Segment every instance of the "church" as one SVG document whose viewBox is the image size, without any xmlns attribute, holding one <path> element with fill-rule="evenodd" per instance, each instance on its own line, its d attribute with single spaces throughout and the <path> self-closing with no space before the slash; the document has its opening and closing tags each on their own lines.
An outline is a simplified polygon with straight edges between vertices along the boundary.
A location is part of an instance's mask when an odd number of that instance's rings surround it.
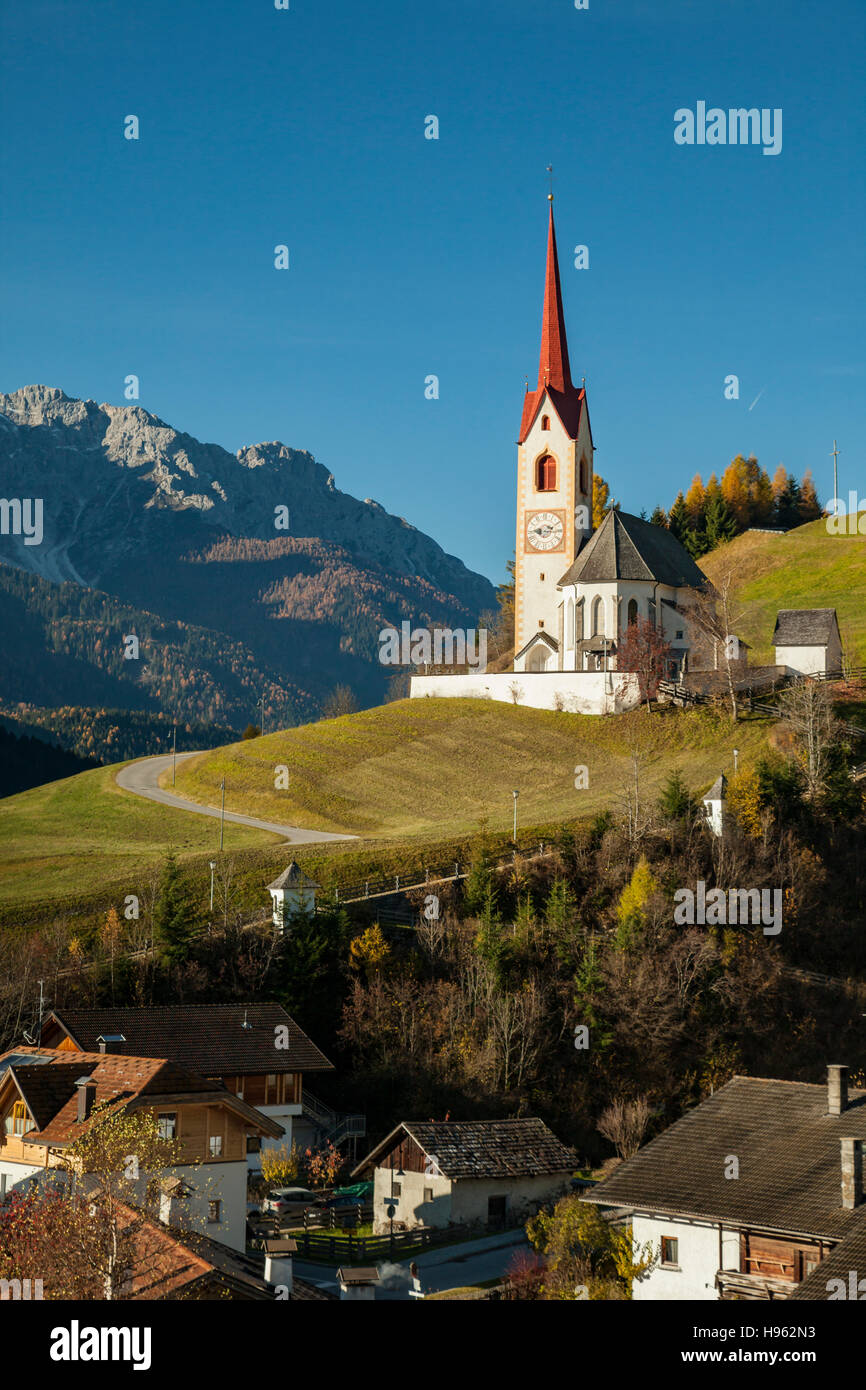
<svg viewBox="0 0 866 1390">
<path fill-rule="evenodd" d="M 641 699 L 637 674 L 622 669 L 620 657 L 630 623 L 648 622 L 670 646 L 669 675 L 675 678 L 688 670 L 690 637 L 681 609 L 688 606 L 690 589 L 704 585 L 706 579 L 689 554 L 668 530 L 621 511 L 609 510 L 594 531 L 592 517 L 594 447 L 584 381 L 578 388 L 571 378 L 551 194 L 550 201 L 538 384 L 526 390 L 518 438 L 515 570 L 515 652 L 513 672 L 412 676 L 411 697 L 455 696 L 497 699 L 536 707 L 602 714 L 633 707 Z"/>
</svg>

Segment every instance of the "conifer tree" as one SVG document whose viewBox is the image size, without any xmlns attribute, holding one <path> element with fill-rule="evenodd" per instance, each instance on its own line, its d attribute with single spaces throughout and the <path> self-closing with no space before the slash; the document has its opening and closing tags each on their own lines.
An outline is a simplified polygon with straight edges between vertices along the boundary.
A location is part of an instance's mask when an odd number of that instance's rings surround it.
<svg viewBox="0 0 866 1390">
<path fill-rule="evenodd" d="M 195 930 L 195 913 L 182 881 L 175 857 L 170 853 L 166 858 L 153 915 L 154 940 L 161 950 L 163 964 L 176 964 L 186 959 Z"/>
<path fill-rule="evenodd" d="M 668 528 L 680 543 L 684 544 L 688 526 L 688 521 L 683 494 L 680 490 L 668 515 Z"/>
<path fill-rule="evenodd" d="M 812 477 L 811 470 L 807 469 L 803 477 L 800 489 L 799 515 L 801 521 L 805 523 L 820 518 L 822 510 Z"/>
</svg>

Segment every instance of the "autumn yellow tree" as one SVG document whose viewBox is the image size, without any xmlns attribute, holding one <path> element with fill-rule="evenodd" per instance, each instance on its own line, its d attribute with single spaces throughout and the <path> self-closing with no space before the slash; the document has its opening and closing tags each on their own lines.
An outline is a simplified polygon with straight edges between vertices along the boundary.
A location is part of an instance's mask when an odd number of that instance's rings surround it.
<svg viewBox="0 0 866 1390">
<path fill-rule="evenodd" d="M 685 505 L 689 523 L 693 528 L 697 528 L 702 520 L 705 502 L 706 494 L 702 478 L 700 473 L 696 473 L 685 496 Z"/>
<path fill-rule="evenodd" d="M 594 529 L 601 525 L 607 511 L 619 508 L 616 500 L 611 498 L 609 486 L 599 473 L 594 473 L 593 478 L 592 520 Z"/>
<path fill-rule="evenodd" d="M 379 925 L 378 922 L 365 930 L 361 935 L 354 938 L 350 944 L 350 959 L 357 968 L 363 968 L 369 977 L 378 973 L 391 955 L 391 948 L 385 940 Z"/>
</svg>

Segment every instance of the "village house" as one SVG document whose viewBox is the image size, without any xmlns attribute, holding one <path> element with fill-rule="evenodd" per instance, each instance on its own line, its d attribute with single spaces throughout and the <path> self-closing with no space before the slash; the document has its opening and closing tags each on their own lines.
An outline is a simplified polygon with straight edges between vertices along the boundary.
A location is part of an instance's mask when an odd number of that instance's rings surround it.
<svg viewBox="0 0 866 1390">
<path fill-rule="evenodd" d="M 22 1046 L 0 1056 L 0 1199 L 13 1189 L 61 1177 L 58 1171 L 70 1146 L 88 1130 L 94 1109 L 101 1106 L 101 1113 L 145 1111 L 156 1113 L 162 1137 L 180 1141 L 183 1159 L 161 1178 L 163 1218 L 181 1226 L 201 1230 L 233 1249 L 244 1250 L 246 1242 L 247 1179 L 247 1137 L 281 1138 L 282 1126 L 216 1081 L 192 1074 L 168 1059 L 83 1051 Z M 148 1177 L 142 1173 L 134 1190 L 143 1199 Z"/>
<path fill-rule="evenodd" d="M 276 1143 L 305 1147 L 325 1142 L 355 1141 L 366 1132 L 363 1115 L 343 1115 L 322 1102 L 304 1086 L 304 1074 L 333 1072 L 333 1065 L 278 1003 L 204 1004 L 134 1008 L 67 1009 L 50 1013 L 42 1028 L 42 1045 L 65 1050 L 168 1058 L 194 1073 L 220 1082 L 226 1089 L 273 1120 L 280 1128 L 280 1139 L 251 1133 L 248 1138 L 248 1166 L 255 1171 L 261 1167 L 261 1147 Z"/>
<path fill-rule="evenodd" d="M 786 1299 L 798 1290 L 801 1297 L 830 1297 L 829 1293 L 815 1292 L 841 1269 L 863 1269 L 866 1240 L 862 1153 L 866 1132 L 866 1091 L 849 1092 L 847 1066 L 830 1065 L 826 1086 L 737 1076 L 634 1155 L 582 1198 L 631 1221 L 634 1250 L 649 1245 L 657 1259 L 656 1267 L 632 1287 L 634 1300 Z"/>
<path fill-rule="evenodd" d="M 373 1178 L 374 1232 L 388 1232 L 392 1219 L 397 1227 L 468 1225 L 517 1225 L 567 1191 L 576 1165 L 576 1154 L 558 1140 L 539 1118 L 455 1122 L 403 1121 L 354 1168 L 353 1178 Z"/>
<path fill-rule="evenodd" d="M 777 617 L 773 637 L 777 665 L 787 668 L 789 672 L 802 676 L 817 675 L 840 675 L 842 670 L 842 643 L 835 609 L 811 609 L 807 610 L 779 610 Z"/>
</svg>

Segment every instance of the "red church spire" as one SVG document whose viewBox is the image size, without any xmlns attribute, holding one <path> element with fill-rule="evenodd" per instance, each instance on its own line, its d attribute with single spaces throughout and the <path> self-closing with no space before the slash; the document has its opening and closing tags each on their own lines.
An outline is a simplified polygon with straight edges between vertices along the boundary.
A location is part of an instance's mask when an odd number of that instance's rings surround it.
<svg viewBox="0 0 866 1390">
<path fill-rule="evenodd" d="M 547 386 L 562 392 L 568 392 L 572 386 L 566 336 L 560 281 L 553 212 L 553 198 L 550 194 L 550 205 L 546 274 L 538 384 L 538 390 Z"/>
<path fill-rule="evenodd" d="M 546 393 L 570 438 L 577 438 L 581 414 L 585 407 L 586 394 L 583 386 L 577 388 L 571 380 L 559 271 L 551 193 L 550 203 L 546 274 L 538 383 L 534 391 L 528 388 L 525 396 L 518 443 L 523 443 L 539 411 Z"/>
</svg>

